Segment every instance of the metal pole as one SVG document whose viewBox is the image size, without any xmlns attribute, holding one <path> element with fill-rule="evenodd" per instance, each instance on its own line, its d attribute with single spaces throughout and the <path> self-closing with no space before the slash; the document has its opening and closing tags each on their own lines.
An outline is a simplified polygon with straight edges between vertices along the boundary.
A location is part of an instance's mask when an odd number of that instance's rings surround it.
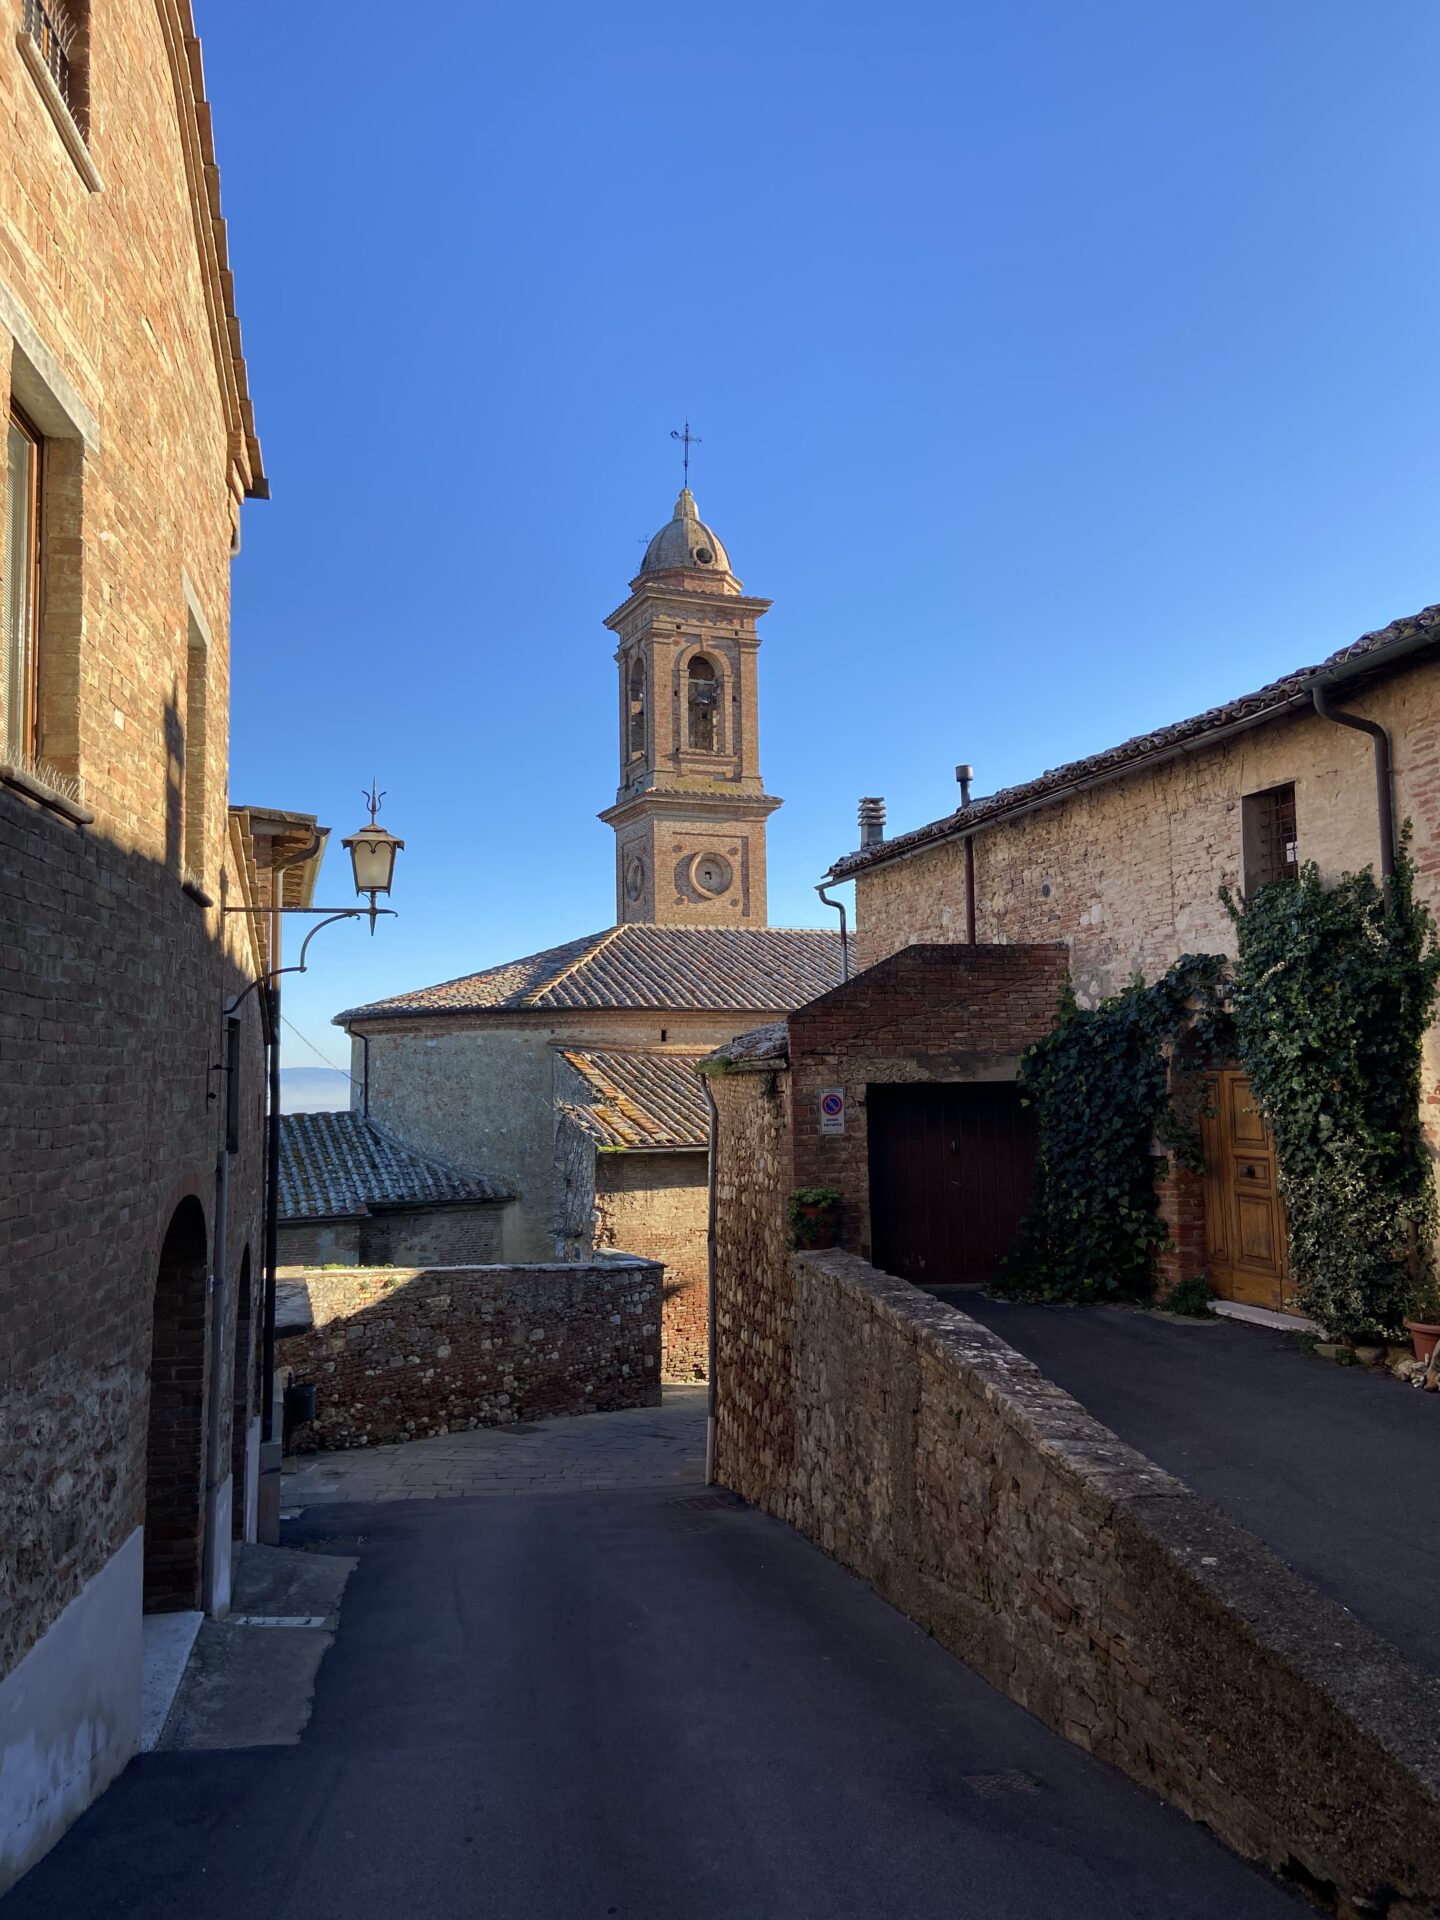
<svg viewBox="0 0 1440 1920">
<path fill-rule="evenodd" d="M 266 991 L 269 1030 L 268 1043 L 268 1117 L 264 1231 L 263 1376 L 262 1439 L 266 1442 L 272 1441 L 275 1365 L 276 1277 L 278 1250 L 278 1202 L 280 1139 L 280 988 L 273 980 Z"/>
</svg>

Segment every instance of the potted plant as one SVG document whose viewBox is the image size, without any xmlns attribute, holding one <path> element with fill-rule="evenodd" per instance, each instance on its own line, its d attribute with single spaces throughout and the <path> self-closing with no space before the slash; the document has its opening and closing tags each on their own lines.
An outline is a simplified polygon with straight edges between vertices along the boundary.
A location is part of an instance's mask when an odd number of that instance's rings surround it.
<svg viewBox="0 0 1440 1920">
<path fill-rule="evenodd" d="M 1440 1337 L 1440 1295 L 1432 1277 L 1418 1293 L 1412 1304 L 1412 1316 L 1404 1319 L 1405 1329 L 1410 1333 L 1416 1360 L 1422 1363 L 1430 1363 Z"/>
<path fill-rule="evenodd" d="M 788 1220 L 792 1246 L 798 1249 L 834 1246 L 839 1242 L 842 1213 L 842 1196 L 837 1188 L 823 1186 L 797 1188 L 790 1194 L 788 1209 Z"/>
</svg>

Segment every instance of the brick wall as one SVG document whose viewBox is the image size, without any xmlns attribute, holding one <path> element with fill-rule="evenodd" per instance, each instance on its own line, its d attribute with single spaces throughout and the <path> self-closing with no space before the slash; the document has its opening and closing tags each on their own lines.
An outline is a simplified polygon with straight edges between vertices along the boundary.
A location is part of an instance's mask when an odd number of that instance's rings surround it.
<svg viewBox="0 0 1440 1920">
<path fill-rule="evenodd" d="M 1067 970 L 1064 946 L 943 946 L 906 947 L 789 1017 L 794 1136 L 794 1185 L 838 1187 L 844 1199 L 843 1245 L 868 1256 L 870 1248 L 869 1181 L 866 1086 L 877 1083 L 1014 1079 L 1022 1051 L 1054 1025 Z M 846 1093 L 845 1134 L 822 1135 L 818 1108 L 823 1088 L 841 1085 Z"/>
<path fill-rule="evenodd" d="M 503 1206 L 488 1204 L 477 1206 L 420 1207 L 379 1211 L 367 1218 L 281 1226 L 278 1237 L 278 1260 L 285 1267 L 345 1264 L 359 1266 L 475 1265 L 497 1260 L 503 1252 Z"/>
<path fill-rule="evenodd" d="M 659 1405 L 661 1270 L 651 1262 L 623 1258 L 595 1263 L 383 1272 L 361 1269 L 303 1275 L 314 1323 L 313 1331 L 278 1341 L 278 1366 L 318 1387 L 318 1419 L 295 1436 L 296 1450 L 351 1447 L 556 1415 Z"/>
<path fill-rule="evenodd" d="M 623 1249 L 663 1264 L 662 1370 L 664 1379 L 676 1381 L 704 1379 L 707 1367 L 708 1207 L 708 1154 L 703 1151 L 666 1153 L 603 1152 L 595 1155 L 595 1244 Z"/>
<path fill-rule="evenodd" d="M 1341 1909 L 1415 1920 L 1440 1913 L 1440 1682 L 1409 1669 L 1393 1649 L 1302 1583 L 1257 1542 L 1117 1439 L 987 1330 L 842 1251 L 797 1256 L 784 1250 L 783 1199 L 789 1177 L 785 1109 L 774 1074 L 738 1072 L 713 1081 L 720 1114 L 718 1276 L 718 1477 L 753 1504 L 789 1522 L 862 1576 L 984 1676 L 1054 1728 L 1207 1825 L 1238 1852 L 1356 1904 Z"/>
<path fill-rule="evenodd" d="M 223 1004 L 245 981 L 218 946 L 216 917 L 182 893 L 176 872 L 67 822 L 0 786 L 0 1262 L 5 1302 L 0 1351 L 0 1507 L 11 1519 L 0 1532 L 0 1675 L 8 1671 L 144 1519 L 153 1313 L 166 1228 L 186 1197 L 194 1201 L 209 1242 L 222 1103 L 210 1100 Z M 254 996 L 246 1003 L 242 1056 L 242 1150 L 231 1165 L 226 1356 L 233 1353 L 236 1289 L 245 1247 L 259 1255 L 263 1074 L 261 1034 Z M 201 1314 L 174 1325 L 170 1364 L 203 1370 L 188 1403 L 203 1432 L 206 1322 Z M 195 1464 L 185 1495 L 189 1605 L 197 1604 L 202 1474 Z"/>
</svg>

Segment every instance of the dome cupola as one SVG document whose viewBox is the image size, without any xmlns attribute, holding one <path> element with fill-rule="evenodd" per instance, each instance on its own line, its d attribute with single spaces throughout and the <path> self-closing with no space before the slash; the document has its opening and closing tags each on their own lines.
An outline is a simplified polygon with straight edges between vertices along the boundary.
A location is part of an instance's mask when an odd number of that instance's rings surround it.
<svg viewBox="0 0 1440 1920">
<path fill-rule="evenodd" d="M 676 569 L 691 569 L 724 574 L 730 571 L 729 557 L 717 536 L 699 519 L 693 495 L 687 487 L 680 494 L 672 519 L 654 536 L 646 550 L 640 569 L 641 574 Z"/>
</svg>

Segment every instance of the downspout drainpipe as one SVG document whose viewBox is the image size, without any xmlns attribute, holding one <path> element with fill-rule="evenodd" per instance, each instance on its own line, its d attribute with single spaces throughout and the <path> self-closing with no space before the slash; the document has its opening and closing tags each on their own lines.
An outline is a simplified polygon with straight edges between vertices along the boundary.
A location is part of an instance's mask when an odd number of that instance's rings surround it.
<svg viewBox="0 0 1440 1920">
<path fill-rule="evenodd" d="M 1373 740 L 1382 885 L 1387 908 L 1391 900 L 1395 863 L 1396 841 L 1391 742 L 1387 730 L 1376 721 L 1333 707 L 1325 684 L 1317 679 L 1310 688 L 1314 709 L 1323 719 L 1368 734 Z"/>
<path fill-rule="evenodd" d="M 707 1406 L 705 1480 L 706 1486 L 715 1484 L 717 1422 L 717 1398 L 716 1253 L 717 1182 L 718 1110 L 707 1078 L 702 1074 L 701 1081 L 709 1110 L 707 1196 Z"/>
<path fill-rule="evenodd" d="M 230 1552 L 230 1527 L 220 1528 L 219 1492 L 222 1482 L 222 1411 L 230 1395 L 225 1366 L 225 1338 L 227 1311 L 228 1199 L 230 1160 L 237 1147 L 237 1131 L 240 1023 L 238 1014 L 225 1019 L 224 1077 L 225 1133 L 217 1159 L 210 1284 L 209 1392 L 207 1424 L 205 1523 L 202 1571 L 202 1591 L 206 1612 L 217 1616 L 228 1611 L 230 1581 L 222 1555 Z"/>
<path fill-rule="evenodd" d="M 966 945 L 976 944 L 976 888 L 974 842 L 973 835 L 967 835 L 964 841 L 964 861 Z"/>
<path fill-rule="evenodd" d="M 817 893 L 825 904 L 838 912 L 840 920 L 841 954 L 841 977 L 842 983 L 849 980 L 849 958 L 846 908 L 843 900 L 832 899 L 827 889 L 830 882 L 822 882 L 816 886 Z"/>
<path fill-rule="evenodd" d="M 280 994 L 278 982 L 272 981 L 266 991 L 269 1030 L 268 1063 L 268 1111 L 263 1263 L 264 1275 L 263 1335 L 263 1373 L 262 1442 L 274 1440 L 273 1419 L 275 1360 L 276 1284 L 278 1256 L 278 1223 L 280 1126 Z"/>
</svg>

